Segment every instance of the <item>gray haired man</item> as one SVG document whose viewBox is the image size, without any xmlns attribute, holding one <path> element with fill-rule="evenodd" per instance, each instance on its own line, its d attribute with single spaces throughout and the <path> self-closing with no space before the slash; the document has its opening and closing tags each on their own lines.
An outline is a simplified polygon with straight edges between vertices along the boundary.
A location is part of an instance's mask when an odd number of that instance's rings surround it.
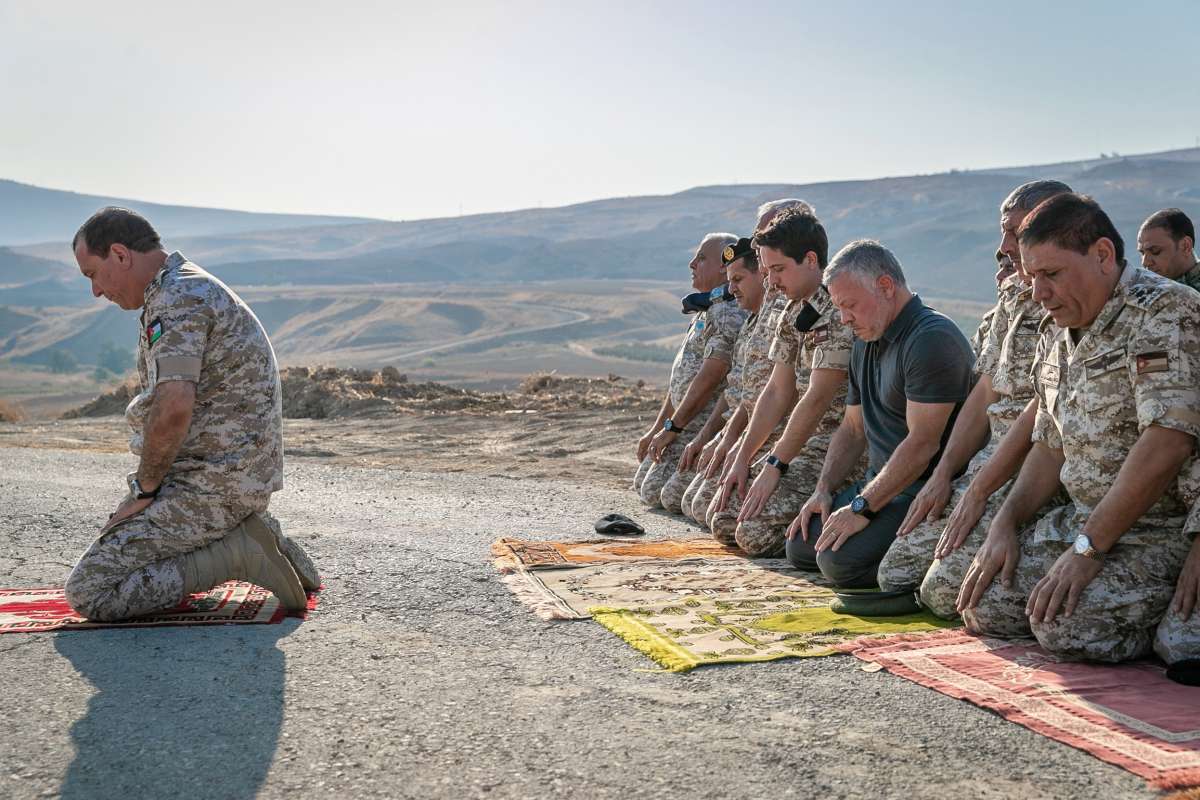
<svg viewBox="0 0 1200 800">
<path fill-rule="evenodd" d="M 844 323 L 852 327 L 857 337 L 851 352 L 845 416 L 829 445 L 818 486 L 788 530 L 787 557 L 797 568 L 818 569 L 837 585 L 851 589 L 875 586 L 878 564 L 891 545 L 909 506 L 940 457 L 958 413 L 972 388 L 974 359 L 969 343 L 952 320 L 928 307 L 908 289 L 901 266 L 892 252 L 878 242 L 860 239 L 844 247 L 825 270 L 825 283 Z M 866 480 L 843 485 L 866 450 L 869 456 Z"/>
</svg>

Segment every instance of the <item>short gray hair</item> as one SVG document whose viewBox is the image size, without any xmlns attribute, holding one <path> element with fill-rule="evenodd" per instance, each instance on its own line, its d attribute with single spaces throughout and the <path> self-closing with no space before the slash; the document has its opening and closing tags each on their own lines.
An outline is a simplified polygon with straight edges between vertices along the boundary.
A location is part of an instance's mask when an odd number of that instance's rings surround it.
<svg viewBox="0 0 1200 800">
<path fill-rule="evenodd" d="M 772 212 L 777 213 L 786 209 L 797 208 L 812 214 L 815 216 L 815 210 L 812 205 L 803 200 L 795 198 L 788 198 L 764 202 L 758 208 L 756 214 L 756 219 L 760 219 L 767 214 Z"/>
<path fill-rule="evenodd" d="M 1013 211 L 1029 212 L 1045 200 L 1058 195 L 1073 192 L 1071 188 L 1063 182 L 1055 180 L 1035 180 L 1023 184 L 1012 191 L 1001 205 L 1001 214 L 1007 214 Z"/>
<path fill-rule="evenodd" d="M 895 255 L 877 240 L 861 239 L 847 244 L 836 254 L 824 271 L 824 282 L 826 286 L 843 273 L 855 274 L 867 284 L 874 284 L 878 278 L 887 275 L 897 286 L 907 287 L 906 280 L 899 262 Z"/>
<path fill-rule="evenodd" d="M 722 247 L 736 244 L 739 238 L 736 234 L 721 232 L 713 232 L 705 235 L 700 244 L 700 247 L 704 247 L 714 240 L 720 241 Z"/>
</svg>

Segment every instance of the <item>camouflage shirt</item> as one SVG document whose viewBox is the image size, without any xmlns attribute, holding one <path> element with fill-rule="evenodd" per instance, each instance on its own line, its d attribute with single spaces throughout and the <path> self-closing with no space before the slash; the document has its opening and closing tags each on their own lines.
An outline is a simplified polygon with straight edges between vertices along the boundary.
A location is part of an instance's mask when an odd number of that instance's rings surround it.
<svg viewBox="0 0 1200 800">
<path fill-rule="evenodd" d="M 248 306 L 219 280 L 174 251 L 145 291 L 138 348 L 138 367 L 141 391 L 130 403 L 125 414 L 132 430 L 131 451 L 141 455 L 143 430 L 157 383 L 184 379 L 196 383 L 196 396 L 190 427 L 166 478 L 207 494 L 226 497 L 269 494 L 282 488 L 283 466 L 281 390 L 275 355 L 264 329 Z"/>
<path fill-rule="evenodd" d="M 1197 262 L 1192 268 L 1177 278 L 1178 282 L 1191 288 L 1200 291 L 1200 262 Z"/>
<path fill-rule="evenodd" d="M 773 362 L 790 364 L 795 368 L 797 388 L 801 395 L 807 390 L 812 369 L 833 369 L 848 371 L 851 350 L 854 339 L 852 330 L 843 323 L 826 288 L 822 285 L 808 301 L 799 300 L 789 302 L 779 322 L 768 356 Z M 820 422 L 814 436 L 832 434 L 839 425 L 844 414 L 846 389 L 843 387 Z M 805 331 L 799 331 L 795 325 L 803 312 L 808 318 Z"/>
<path fill-rule="evenodd" d="M 1047 312 L 1032 298 L 1032 287 L 1024 285 L 1014 274 L 1001 285 L 997 306 L 992 310 L 993 316 L 976 364 L 976 372 L 991 379 L 992 389 L 1001 397 L 987 409 L 994 441 L 1000 439 L 1016 420 L 1034 394 L 1030 372 L 1040 335 L 1040 327 Z"/>
<path fill-rule="evenodd" d="M 743 391 L 742 378 L 747 350 L 747 345 L 754 329 L 758 325 L 761 315 L 756 312 L 749 315 L 740 330 L 736 340 L 730 369 L 726 377 L 724 396 L 729 409 L 736 409 L 742 401 Z"/>
<path fill-rule="evenodd" d="M 1112 295 L 1076 345 L 1068 331 L 1048 324 L 1039 340 L 1032 375 L 1039 408 L 1032 439 L 1063 452 L 1065 460 L 1059 477 L 1079 512 L 1089 514 L 1111 488 L 1125 459 L 1146 427 L 1154 424 L 1200 437 L 1200 333 L 1194 323 L 1200 316 L 1200 295 L 1150 271 L 1126 265 Z M 1184 515 L 1198 494 L 1192 462 L 1181 471 L 1180 476 L 1149 509 L 1141 522 L 1150 524 Z"/>
<path fill-rule="evenodd" d="M 749 333 L 745 345 L 745 359 L 743 368 L 741 400 L 747 412 L 752 414 L 755 403 L 769 380 L 774 364 L 769 355 L 772 343 L 781 318 L 788 303 L 786 296 L 780 292 L 769 290 L 758 315 L 758 323 Z"/>
<path fill-rule="evenodd" d="M 669 381 L 669 396 L 672 404 L 676 409 L 682 403 L 688 388 L 706 359 L 716 358 L 732 364 L 734 347 L 740 330 L 748 314 L 733 301 L 719 301 L 713 303 L 708 309 L 699 313 L 688 328 L 672 365 Z"/>
</svg>

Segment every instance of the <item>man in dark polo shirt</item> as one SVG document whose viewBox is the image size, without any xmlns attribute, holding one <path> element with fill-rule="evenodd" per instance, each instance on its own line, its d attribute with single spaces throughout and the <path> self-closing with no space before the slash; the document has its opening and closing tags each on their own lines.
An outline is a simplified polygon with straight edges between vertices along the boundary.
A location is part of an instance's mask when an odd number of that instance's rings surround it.
<svg viewBox="0 0 1200 800">
<path fill-rule="evenodd" d="M 874 587 L 879 563 L 891 544 L 910 504 L 938 461 L 960 408 L 972 389 L 974 359 L 969 342 L 950 319 L 928 307 L 908 289 L 901 267 L 894 255 L 877 241 L 861 240 L 850 243 L 837 254 L 825 271 L 825 283 L 843 320 L 857 335 L 851 353 L 845 416 L 830 443 L 816 489 L 788 530 L 787 558 L 800 569 L 818 569 L 838 586 L 853 588 Z M 845 484 L 865 450 L 868 454 L 868 470 L 864 481 Z"/>
</svg>

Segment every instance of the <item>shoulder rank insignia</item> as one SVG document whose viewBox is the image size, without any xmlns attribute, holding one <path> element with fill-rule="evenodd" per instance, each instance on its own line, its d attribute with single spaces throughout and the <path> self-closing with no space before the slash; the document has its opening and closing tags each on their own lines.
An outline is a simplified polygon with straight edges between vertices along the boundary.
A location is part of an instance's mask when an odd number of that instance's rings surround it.
<svg viewBox="0 0 1200 800">
<path fill-rule="evenodd" d="M 152 346 L 161 338 L 163 331 L 163 326 L 160 319 L 155 319 L 147 326 L 146 331 L 147 344 Z"/>
<path fill-rule="evenodd" d="M 794 325 L 797 331 L 803 333 L 808 332 L 819 319 L 821 315 L 811 304 L 806 302 L 804 306 L 796 317 Z"/>
</svg>

